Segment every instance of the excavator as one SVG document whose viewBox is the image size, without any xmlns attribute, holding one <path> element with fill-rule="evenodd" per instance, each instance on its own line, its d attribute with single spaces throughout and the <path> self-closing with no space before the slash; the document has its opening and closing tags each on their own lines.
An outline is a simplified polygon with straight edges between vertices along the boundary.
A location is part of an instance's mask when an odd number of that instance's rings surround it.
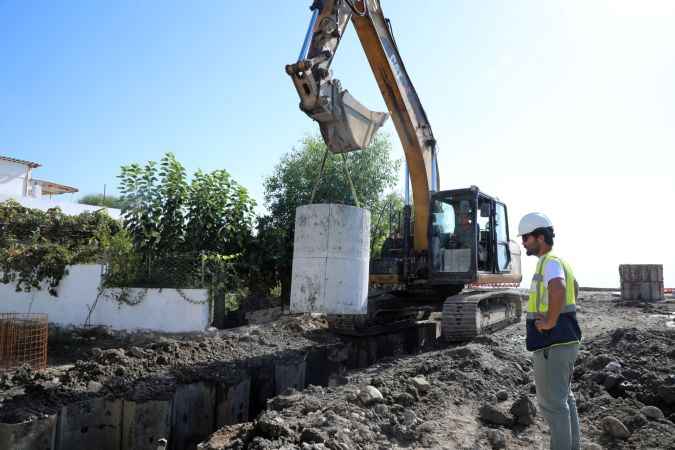
<svg viewBox="0 0 675 450">
<path fill-rule="evenodd" d="M 475 186 L 460 189 L 440 190 L 436 142 L 427 116 L 404 65 L 394 38 L 390 21 L 385 17 L 379 0 L 315 0 L 310 8 L 312 16 L 298 59 L 285 67 L 300 97 L 300 109 L 319 124 L 322 136 L 330 153 L 339 154 L 366 148 L 379 128 L 391 116 L 405 155 L 406 168 L 405 199 L 401 232 L 385 240 L 381 255 L 370 262 L 368 305 L 367 315 L 328 315 L 329 326 L 339 333 L 353 335 L 378 334 L 428 318 L 431 312 L 441 311 L 442 337 L 449 341 L 461 341 L 502 328 L 519 321 L 522 314 L 522 294 L 508 287 L 517 287 L 522 278 L 519 245 L 510 239 L 506 205 L 495 197 L 486 194 Z M 353 98 L 332 75 L 330 67 L 340 42 L 350 22 L 354 26 L 387 107 L 388 113 L 372 111 Z"/>
</svg>

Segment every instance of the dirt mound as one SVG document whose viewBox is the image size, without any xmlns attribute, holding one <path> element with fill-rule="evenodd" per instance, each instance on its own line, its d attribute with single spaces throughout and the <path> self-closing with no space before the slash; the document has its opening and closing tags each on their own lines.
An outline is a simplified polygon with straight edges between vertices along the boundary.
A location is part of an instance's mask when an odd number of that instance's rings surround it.
<svg viewBox="0 0 675 450">
<path fill-rule="evenodd" d="M 577 394 L 577 402 L 580 415 L 587 428 L 587 436 L 595 441 L 613 448 L 675 448 L 675 354 L 675 330 L 640 330 L 636 328 L 619 328 L 611 332 L 601 335 L 585 343 L 584 350 L 580 353 L 574 373 L 574 389 Z M 629 432 L 629 436 L 612 438 L 603 425 L 603 419 L 609 415 L 619 420 Z"/>
<path fill-rule="evenodd" d="M 471 344 L 383 362 L 348 378 L 346 385 L 326 388 L 312 386 L 301 393 L 290 391 L 269 401 L 267 410 L 249 426 L 227 427 L 220 431 L 202 449 L 262 449 L 289 448 L 293 445 L 310 448 L 352 449 L 356 448 L 371 449 L 418 446 L 441 448 L 448 436 L 455 434 L 454 444 L 458 447 L 492 448 L 491 442 L 513 441 L 526 448 L 529 441 L 513 437 L 513 430 L 521 430 L 535 412 L 529 399 L 530 363 L 524 356 L 505 353 L 497 348 L 497 342 L 489 338 L 483 338 Z M 467 425 L 474 433 L 457 433 L 456 422 Z"/>
</svg>

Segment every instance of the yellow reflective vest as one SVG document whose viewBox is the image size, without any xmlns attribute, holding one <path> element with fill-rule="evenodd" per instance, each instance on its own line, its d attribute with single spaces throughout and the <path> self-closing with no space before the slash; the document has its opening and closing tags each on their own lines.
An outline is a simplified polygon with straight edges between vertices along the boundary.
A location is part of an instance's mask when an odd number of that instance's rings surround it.
<svg viewBox="0 0 675 450">
<path fill-rule="evenodd" d="M 571 267 L 560 258 L 550 253 L 540 257 L 535 272 L 533 276 L 528 303 L 526 326 L 527 331 L 526 344 L 528 350 L 533 351 L 556 345 L 561 345 L 581 342 L 581 331 L 576 318 L 575 278 Z M 545 316 L 548 310 L 549 296 L 548 287 L 544 282 L 544 270 L 547 264 L 553 260 L 558 261 L 564 270 L 566 289 L 566 301 L 554 328 L 541 332 L 537 330 L 534 323 L 539 314 Z"/>
</svg>

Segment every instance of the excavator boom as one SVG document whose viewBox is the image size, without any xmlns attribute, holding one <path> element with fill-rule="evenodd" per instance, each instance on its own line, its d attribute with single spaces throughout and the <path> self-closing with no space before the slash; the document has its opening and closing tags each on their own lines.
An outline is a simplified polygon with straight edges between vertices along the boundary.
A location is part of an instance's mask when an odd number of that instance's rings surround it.
<svg viewBox="0 0 675 450">
<path fill-rule="evenodd" d="M 292 78 L 301 99 L 300 108 L 319 124 L 325 141 L 331 151 L 339 153 L 367 147 L 375 132 L 386 121 L 386 114 L 371 111 L 363 106 L 341 87 L 339 80 L 331 78 L 330 64 L 350 20 L 354 25 L 361 43 L 395 126 L 403 148 L 412 185 L 414 214 L 413 247 L 417 254 L 428 249 L 427 229 L 429 224 L 430 192 L 438 190 L 439 182 L 436 157 L 436 143 L 429 122 L 399 53 L 388 21 L 383 15 L 379 0 L 325 0 L 313 2 L 313 14 L 306 41 L 297 63 L 286 66 L 286 71 Z"/>
</svg>

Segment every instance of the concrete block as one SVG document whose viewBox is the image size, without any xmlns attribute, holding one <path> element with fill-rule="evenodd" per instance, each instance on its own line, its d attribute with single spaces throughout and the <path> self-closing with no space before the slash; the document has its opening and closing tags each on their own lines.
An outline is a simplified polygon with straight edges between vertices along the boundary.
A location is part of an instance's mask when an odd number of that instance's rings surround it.
<svg viewBox="0 0 675 450">
<path fill-rule="evenodd" d="M 622 299 L 626 300 L 645 301 L 656 301 L 664 299 L 663 265 L 654 264 L 630 265 L 627 264 L 619 266 L 621 289 Z"/>
<path fill-rule="evenodd" d="M 57 420 L 57 415 L 55 414 L 42 419 L 15 424 L 0 424 L 0 449 L 25 450 L 53 450 L 55 447 L 55 435 Z"/>
<path fill-rule="evenodd" d="M 120 450 L 121 443 L 122 409 L 123 401 L 118 399 L 114 400 L 108 400 L 101 398 L 97 398 L 67 405 L 62 407 L 58 418 L 56 436 L 56 450 L 86 449 L 105 450 Z"/>
<path fill-rule="evenodd" d="M 123 407 L 122 449 L 127 450 L 157 450 L 157 440 L 163 438 L 170 440 L 171 433 L 172 405 L 171 401 L 155 401 L 137 402 L 124 400 Z"/>
<path fill-rule="evenodd" d="M 296 221 L 294 246 L 290 308 L 292 312 L 321 312 L 331 314 L 365 314 L 367 310 L 367 300 L 370 247 L 370 215 L 367 210 L 347 205 L 325 204 L 304 205 L 296 209 Z"/>
<path fill-rule="evenodd" d="M 249 420 L 249 408 L 250 402 L 251 380 L 249 376 L 236 383 L 232 384 L 222 384 L 216 385 L 216 418 L 215 427 L 216 429 L 226 425 L 231 425 L 247 421 Z"/>
<path fill-rule="evenodd" d="M 172 435 L 168 447 L 173 450 L 181 450 L 195 448 L 197 444 L 206 439 L 213 432 L 215 421 L 215 389 L 213 385 L 201 382 L 192 384 L 179 385 L 174 396 L 172 412 Z"/>
</svg>

